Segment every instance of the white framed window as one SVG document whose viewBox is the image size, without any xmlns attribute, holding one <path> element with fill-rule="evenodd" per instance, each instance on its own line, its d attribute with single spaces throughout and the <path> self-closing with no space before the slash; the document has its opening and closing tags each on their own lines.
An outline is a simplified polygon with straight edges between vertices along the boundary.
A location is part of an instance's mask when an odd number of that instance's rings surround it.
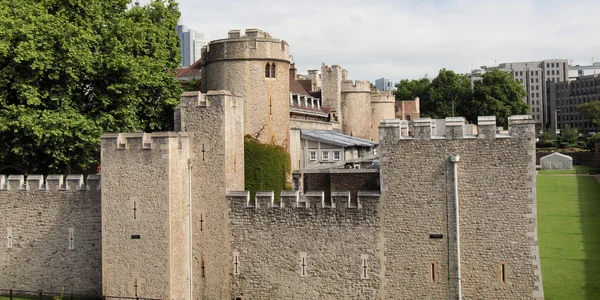
<svg viewBox="0 0 600 300">
<path fill-rule="evenodd" d="M 309 158 L 311 161 L 315 161 L 316 159 L 316 151 L 310 151 L 309 154 Z"/>
<path fill-rule="evenodd" d="M 329 161 L 329 151 L 322 151 L 322 160 L 325 161 Z"/>
<path fill-rule="evenodd" d="M 341 152 L 339 151 L 333 151 L 333 157 L 334 161 L 340 161 L 341 159 Z"/>
</svg>

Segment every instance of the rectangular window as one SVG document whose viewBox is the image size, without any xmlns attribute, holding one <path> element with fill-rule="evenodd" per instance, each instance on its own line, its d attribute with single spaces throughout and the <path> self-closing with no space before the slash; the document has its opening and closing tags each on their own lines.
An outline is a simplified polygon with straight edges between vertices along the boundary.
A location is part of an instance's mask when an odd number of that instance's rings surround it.
<svg viewBox="0 0 600 300">
<path fill-rule="evenodd" d="M 555 71 L 553 69 L 551 72 L 552 75 L 555 75 Z"/>
<path fill-rule="evenodd" d="M 536 72 L 535 70 L 535 75 L 539 75 L 537 70 Z"/>
<path fill-rule="evenodd" d="M 550 71 L 548 69 L 547 71 L 547 75 L 550 75 Z"/>
<path fill-rule="evenodd" d="M 341 158 L 341 152 L 339 151 L 334 151 L 333 153 L 333 157 L 334 161 L 339 161 Z"/>
<path fill-rule="evenodd" d="M 322 151 L 322 160 L 324 161 L 328 161 L 329 159 L 329 151 Z"/>
<path fill-rule="evenodd" d="M 534 79 L 532 77 L 531 79 L 531 83 L 534 83 Z"/>
<path fill-rule="evenodd" d="M 520 76 L 523 76 L 523 72 L 521 70 L 520 72 Z"/>
<path fill-rule="evenodd" d="M 316 159 L 316 151 L 310 151 L 309 154 L 309 158 L 311 161 L 315 161 Z"/>
</svg>

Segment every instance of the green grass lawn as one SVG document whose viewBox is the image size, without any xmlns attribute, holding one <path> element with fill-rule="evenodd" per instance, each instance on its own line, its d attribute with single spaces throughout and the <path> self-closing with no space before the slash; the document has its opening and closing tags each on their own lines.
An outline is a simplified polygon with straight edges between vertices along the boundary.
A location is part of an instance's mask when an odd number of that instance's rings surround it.
<svg viewBox="0 0 600 300">
<path fill-rule="evenodd" d="M 600 185 L 593 176 L 553 176 L 537 175 L 538 233 L 545 299 L 549 300 L 576 299 L 600 299 Z"/>
<path fill-rule="evenodd" d="M 589 170 L 592 169 L 599 169 L 597 168 L 593 168 L 588 166 L 576 165 L 575 167 L 574 165 L 572 170 L 539 170 L 538 174 L 589 174 Z"/>
</svg>

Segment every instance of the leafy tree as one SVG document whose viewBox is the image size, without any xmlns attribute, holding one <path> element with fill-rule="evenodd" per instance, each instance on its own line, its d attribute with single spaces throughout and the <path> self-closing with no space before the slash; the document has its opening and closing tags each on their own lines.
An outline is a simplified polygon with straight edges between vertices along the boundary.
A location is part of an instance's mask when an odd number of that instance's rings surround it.
<svg viewBox="0 0 600 300">
<path fill-rule="evenodd" d="M 0 164 L 18 166 L 30 173 L 64 173 L 83 170 L 97 162 L 99 155 L 99 138 L 103 132 L 168 130 L 173 107 L 177 104 L 181 89 L 173 77 L 180 62 L 179 42 L 175 29 L 180 14 L 176 3 L 171 0 L 153 0 L 146 6 L 134 5 L 128 8 L 129 0 L 36 0 L 0 1 L 0 109 Z"/>
<path fill-rule="evenodd" d="M 431 81 L 427 78 L 421 78 L 423 79 L 413 80 L 403 79 L 398 83 L 396 85 L 396 90 L 395 92 L 396 100 L 405 100 L 414 99 L 419 96 L 420 101 L 424 101 L 429 98 L 429 88 Z"/>
<path fill-rule="evenodd" d="M 484 73 L 481 80 L 475 82 L 473 90 L 473 97 L 468 101 L 463 102 L 463 105 L 460 110 L 467 120 L 475 122 L 478 116 L 496 116 L 498 124 L 506 127 L 508 117 L 512 115 L 523 114 L 528 114 L 530 109 L 529 105 L 522 101 L 526 94 L 523 86 L 513 80 L 510 75 L 495 68 L 494 70 Z"/>
<path fill-rule="evenodd" d="M 573 128 L 571 128 L 569 124 L 566 124 L 561 131 L 560 135 L 560 139 L 562 142 L 566 142 L 570 144 L 577 142 L 578 134 L 577 130 Z"/>
<path fill-rule="evenodd" d="M 456 73 L 450 70 L 442 69 L 437 76 L 431 83 L 429 91 L 430 100 L 420 102 L 422 115 L 428 116 L 434 118 L 442 118 L 454 116 L 461 116 L 462 114 L 460 110 L 464 106 L 462 103 L 469 100 L 472 96 L 471 84 L 466 75 Z"/>
<path fill-rule="evenodd" d="M 582 114 L 585 118 L 589 119 L 598 127 L 600 127 L 600 100 L 596 100 L 591 102 L 579 105 L 577 108 Z"/>
</svg>

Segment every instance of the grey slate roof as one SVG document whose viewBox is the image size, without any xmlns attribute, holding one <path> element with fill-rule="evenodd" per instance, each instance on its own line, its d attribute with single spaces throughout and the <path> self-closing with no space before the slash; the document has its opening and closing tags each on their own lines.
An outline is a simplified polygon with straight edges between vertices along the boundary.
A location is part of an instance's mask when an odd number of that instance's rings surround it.
<svg viewBox="0 0 600 300">
<path fill-rule="evenodd" d="M 335 145 L 345 147 L 357 146 L 364 147 L 374 147 L 378 145 L 378 143 L 364 139 L 354 137 L 342 134 L 341 132 L 324 130 L 301 130 L 301 138 L 303 139 L 321 142 Z"/>
</svg>

